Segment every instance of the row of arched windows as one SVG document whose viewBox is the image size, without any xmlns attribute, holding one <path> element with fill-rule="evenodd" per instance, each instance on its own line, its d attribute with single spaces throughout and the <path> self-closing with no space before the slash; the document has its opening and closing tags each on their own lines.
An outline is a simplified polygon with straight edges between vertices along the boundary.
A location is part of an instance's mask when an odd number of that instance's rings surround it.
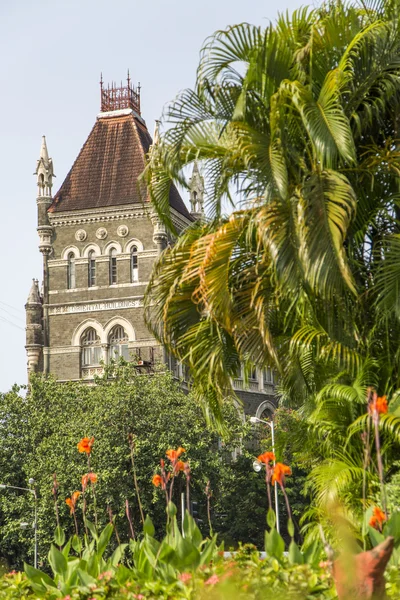
<svg viewBox="0 0 400 600">
<path fill-rule="evenodd" d="M 118 284 L 117 252 L 116 248 L 112 247 L 109 251 L 109 285 Z M 67 258 L 68 262 L 67 269 L 67 285 L 68 289 L 72 289 L 76 288 L 76 279 L 75 256 L 74 252 L 70 252 Z M 138 282 L 138 250 L 137 246 L 132 246 L 130 254 L 130 279 L 132 283 Z M 96 258 L 95 253 L 93 250 L 88 253 L 88 287 L 94 287 L 96 284 Z"/>
<path fill-rule="evenodd" d="M 82 367 L 95 366 L 99 366 L 102 359 L 102 352 L 101 341 L 95 329 L 90 326 L 83 334 L 81 340 L 81 363 Z M 120 325 L 116 325 L 110 332 L 108 340 L 108 358 L 116 360 L 121 357 L 129 361 L 128 336 L 124 328 Z"/>
</svg>

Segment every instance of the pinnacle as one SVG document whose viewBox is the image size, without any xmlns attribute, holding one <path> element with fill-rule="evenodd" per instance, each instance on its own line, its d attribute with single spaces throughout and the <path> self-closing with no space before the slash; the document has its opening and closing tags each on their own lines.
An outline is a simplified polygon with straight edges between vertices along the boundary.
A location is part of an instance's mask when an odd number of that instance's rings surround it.
<svg viewBox="0 0 400 600">
<path fill-rule="evenodd" d="M 42 137 L 42 142 L 40 154 L 40 158 L 43 159 L 44 162 L 47 163 L 49 162 L 49 157 L 47 148 L 46 139 L 44 135 Z"/>
</svg>

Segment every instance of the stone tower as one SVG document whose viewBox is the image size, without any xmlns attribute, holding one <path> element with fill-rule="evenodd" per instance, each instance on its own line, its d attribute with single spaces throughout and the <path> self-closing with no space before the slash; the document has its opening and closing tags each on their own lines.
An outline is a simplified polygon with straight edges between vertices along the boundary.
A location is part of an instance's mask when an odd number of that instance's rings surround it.
<svg viewBox="0 0 400 600">
<path fill-rule="evenodd" d="M 133 86 L 128 76 L 127 86 L 106 88 L 101 81 L 101 110 L 89 135 L 65 180 L 52 198 L 53 167 L 44 138 L 36 170 L 38 193 L 38 221 L 39 249 L 43 256 L 43 293 L 40 297 L 37 281 L 33 285 L 26 305 L 27 321 L 27 350 L 29 370 L 54 374 L 59 381 L 84 379 L 90 380 L 102 371 L 102 364 L 121 356 L 149 363 L 162 356 L 162 351 L 145 326 L 143 311 L 143 298 L 155 258 L 169 242 L 169 236 L 152 209 L 145 185 L 139 178 L 145 166 L 145 157 L 151 146 L 152 140 L 141 114 L 140 103 L 140 89 Z M 194 220 L 176 189 L 172 187 L 170 193 L 171 217 L 179 233 Z"/>
<path fill-rule="evenodd" d="M 43 345 L 43 325 L 42 320 L 43 316 L 42 307 L 42 299 L 39 292 L 38 280 L 34 279 L 25 305 L 26 317 L 26 345 L 28 372 L 28 378 L 31 373 L 43 370 L 43 357 L 42 353 Z"/>
</svg>

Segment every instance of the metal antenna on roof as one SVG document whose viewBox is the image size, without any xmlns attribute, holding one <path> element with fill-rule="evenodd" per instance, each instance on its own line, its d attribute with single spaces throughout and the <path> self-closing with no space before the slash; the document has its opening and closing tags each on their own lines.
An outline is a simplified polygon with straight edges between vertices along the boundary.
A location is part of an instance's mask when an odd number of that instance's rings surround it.
<svg viewBox="0 0 400 600">
<path fill-rule="evenodd" d="M 127 80 L 128 90 L 130 87 L 130 74 L 129 69 L 128 67 L 127 74 Z"/>
<path fill-rule="evenodd" d="M 100 84 L 102 90 L 103 88 L 103 80 L 102 73 L 101 71 Z"/>
</svg>

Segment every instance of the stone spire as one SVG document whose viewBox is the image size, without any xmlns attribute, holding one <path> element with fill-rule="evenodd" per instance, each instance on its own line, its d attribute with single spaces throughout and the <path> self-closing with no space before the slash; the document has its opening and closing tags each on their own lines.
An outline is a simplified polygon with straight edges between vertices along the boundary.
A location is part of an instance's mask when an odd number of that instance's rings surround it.
<svg viewBox="0 0 400 600">
<path fill-rule="evenodd" d="M 49 158 L 45 135 L 43 135 L 40 153 L 40 157 L 37 163 L 35 174 L 37 176 L 38 194 L 38 198 L 43 196 L 51 198 L 52 194 L 52 180 L 54 176 L 53 167 L 53 163 L 51 158 Z"/>
<path fill-rule="evenodd" d="M 204 219 L 204 179 L 200 173 L 197 161 L 195 161 L 193 168 L 192 175 L 189 181 L 190 200 L 191 208 L 191 215 L 196 219 Z"/>
<path fill-rule="evenodd" d="M 33 279 L 32 285 L 25 305 L 26 317 L 26 347 L 27 357 L 28 379 L 30 374 L 39 370 L 40 363 L 43 345 L 42 312 L 42 300 L 39 292 L 38 281 L 37 279 Z"/>
</svg>

